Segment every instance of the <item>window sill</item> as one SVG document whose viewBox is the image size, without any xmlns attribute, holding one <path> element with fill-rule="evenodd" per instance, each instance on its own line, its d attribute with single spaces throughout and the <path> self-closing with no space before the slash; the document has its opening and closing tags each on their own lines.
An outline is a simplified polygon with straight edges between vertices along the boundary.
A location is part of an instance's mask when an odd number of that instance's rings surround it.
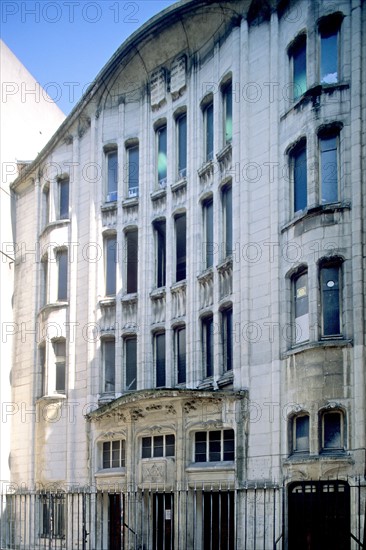
<svg viewBox="0 0 366 550">
<path fill-rule="evenodd" d="M 166 293 L 166 287 L 164 286 L 165 287 L 160 287 L 153 289 L 150 293 L 150 298 L 154 300 L 156 300 L 165 297 Z"/>
<path fill-rule="evenodd" d="M 230 142 L 226 144 L 220 152 L 216 154 L 216 157 L 218 162 L 222 162 L 231 155 L 232 147 L 232 143 Z"/>
<path fill-rule="evenodd" d="M 150 195 L 151 200 L 154 201 L 161 199 L 161 198 L 165 198 L 167 193 L 166 188 L 165 186 L 164 188 L 160 188 L 152 192 Z"/>
<path fill-rule="evenodd" d="M 223 273 L 231 271 L 233 267 L 233 258 L 231 254 L 230 256 L 228 256 L 221 262 L 217 265 L 217 269 L 219 273 Z"/>
<path fill-rule="evenodd" d="M 283 465 L 294 465 L 307 463 L 312 462 L 312 463 L 322 461 L 343 461 L 349 463 L 353 463 L 354 461 L 350 454 L 346 451 L 338 450 L 336 451 L 330 451 L 326 452 L 322 451 L 318 456 L 317 454 L 295 453 L 291 455 L 284 461 Z"/>
<path fill-rule="evenodd" d="M 40 237 L 41 237 L 46 234 L 50 231 L 55 228 L 61 227 L 65 225 L 69 225 L 70 223 L 70 219 L 68 218 L 66 219 L 61 219 L 50 222 L 41 230 Z"/>
<path fill-rule="evenodd" d="M 138 295 L 136 291 L 135 293 L 130 293 L 124 294 L 121 298 L 121 302 L 124 303 L 137 303 L 138 299 Z"/>
<path fill-rule="evenodd" d="M 209 267 L 203 271 L 197 276 L 197 280 L 201 283 L 205 283 L 209 282 L 213 280 L 213 267 Z"/>
<path fill-rule="evenodd" d="M 184 280 L 176 282 L 170 287 L 170 291 L 173 293 L 174 292 L 178 292 L 182 289 L 185 289 L 187 284 L 187 282 L 185 278 Z"/>
<path fill-rule="evenodd" d="M 235 470 L 235 461 L 220 461 L 218 462 L 208 462 L 192 463 L 186 468 L 186 472 L 190 473 L 197 472 L 202 472 L 202 470 L 222 471 Z"/>
<path fill-rule="evenodd" d="M 285 119 L 292 111 L 297 111 L 301 109 L 306 105 L 312 101 L 313 106 L 319 105 L 319 99 L 322 94 L 332 94 L 337 91 L 342 91 L 350 88 L 349 83 L 343 82 L 338 82 L 333 84 L 315 84 L 306 90 L 303 95 L 296 99 L 291 101 L 293 102 L 290 108 L 286 110 L 284 114 L 280 118 L 281 121 Z"/>
<path fill-rule="evenodd" d="M 38 314 L 41 314 L 48 311 L 53 310 L 64 308 L 69 306 L 69 302 L 67 301 L 59 301 L 61 302 L 57 302 L 49 303 L 41 307 Z"/>
<path fill-rule="evenodd" d="M 197 389 L 204 390 L 210 390 L 214 389 L 214 381 L 213 376 L 212 376 L 205 378 L 202 382 L 198 384 Z"/>
<path fill-rule="evenodd" d="M 222 374 L 220 378 L 217 380 L 217 384 L 219 388 L 229 385 L 233 383 L 234 375 L 233 370 L 229 370 Z"/>
<path fill-rule="evenodd" d="M 210 160 L 206 162 L 198 169 L 198 175 L 200 178 L 207 177 L 211 174 L 215 173 L 214 172 L 214 164 L 213 160 Z"/>
<path fill-rule="evenodd" d="M 131 198 L 127 198 L 122 201 L 122 207 L 125 208 L 135 207 L 138 206 L 139 202 L 139 198 L 138 197 L 135 197 Z"/>
<path fill-rule="evenodd" d="M 65 393 L 57 393 L 55 392 L 54 394 L 50 394 L 44 395 L 37 399 L 35 403 L 49 402 L 62 401 L 67 399 L 67 397 Z"/>
<path fill-rule="evenodd" d="M 187 178 L 185 177 L 183 178 L 181 178 L 175 182 L 176 183 L 171 184 L 171 188 L 172 192 L 177 192 L 178 190 L 185 189 L 187 186 Z"/>
<path fill-rule="evenodd" d="M 106 297 L 99 300 L 99 306 L 102 307 L 115 306 L 116 302 L 116 297 L 114 296 L 112 297 Z"/>
<path fill-rule="evenodd" d="M 293 347 L 282 354 L 281 358 L 284 359 L 290 356 L 295 355 L 304 351 L 312 349 L 318 349 L 332 347 L 347 347 L 353 345 L 353 339 L 345 339 L 341 337 L 338 339 L 334 338 L 332 339 L 322 340 L 311 342 L 307 342 Z"/>
<path fill-rule="evenodd" d="M 293 226 L 307 219 L 324 214 L 339 212 L 342 212 L 346 210 L 350 210 L 351 206 L 350 202 L 346 201 L 344 202 L 330 203 L 328 204 L 312 206 L 297 214 L 286 224 L 281 228 L 281 233 L 283 233 Z"/>
<path fill-rule="evenodd" d="M 107 478 L 113 476 L 113 477 L 118 476 L 124 477 L 126 474 L 126 470 L 125 466 L 120 468 L 115 468 L 101 469 L 96 472 L 95 475 L 96 478 Z"/>
<path fill-rule="evenodd" d="M 103 212 L 112 211 L 117 209 L 117 201 L 110 201 L 112 202 L 104 203 L 101 207 L 101 211 Z"/>
</svg>

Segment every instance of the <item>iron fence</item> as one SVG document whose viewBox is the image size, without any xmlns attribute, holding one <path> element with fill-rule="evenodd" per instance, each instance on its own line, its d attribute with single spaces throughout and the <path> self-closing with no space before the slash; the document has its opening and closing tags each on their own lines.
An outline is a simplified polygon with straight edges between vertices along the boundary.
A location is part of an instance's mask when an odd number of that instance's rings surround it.
<svg viewBox="0 0 366 550">
<path fill-rule="evenodd" d="M 171 487 L 127 488 L 120 490 L 35 491 L 0 494 L 0 533 L 1 549 L 14 550 L 269 550 L 299 550 L 303 548 L 319 549 L 316 542 L 318 524 L 322 526 L 322 537 L 328 520 L 331 529 L 344 529 L 337 539 L 336 550 L 359 550 L 364 548 L 365 496 L 365 484 L 360 482 L 351 484 L 345 483 L 346 492 L 333 482 L 306 482 L 288 485 L 267 484 L 238 487 L 228 485 L 216 486 L 204 483 L 188 487 Z M 346 504 L 338 509 L 328 498 L 339 499 L 340 492 L 345 493 Z M 309 522 L 313 535 L 313 546 L 307 533 L 301 534 L 302 525 L 306 528 Z M 318 503 L 316 513 L 311 513 L 314 502 L 316 496 Z M 291 542 L 291 529 L 297 533 L 296 542 Z M 321 505 L 325 496 L 330 506 Z"/>
</svg>

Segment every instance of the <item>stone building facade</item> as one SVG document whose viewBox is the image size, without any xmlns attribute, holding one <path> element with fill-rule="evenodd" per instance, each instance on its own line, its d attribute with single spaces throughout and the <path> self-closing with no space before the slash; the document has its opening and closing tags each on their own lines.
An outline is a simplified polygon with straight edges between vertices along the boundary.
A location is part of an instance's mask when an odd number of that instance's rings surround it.
<svg viewBox="0 0 366 550">
<path fill-rule="evenodd" d="M 357 549 L 363 545 L 365 512 L 365 182 L 363 161 L 365 157 L 365 3 L 360 1 L 185 1 L 163 11 L 130 37 L 113 56 L 39 156 L 12 187 L 16 197 L 15 319 L 18 323 L 12 377 L 14 404 L 7 412 L 13 423 L 11 462 L 12 489 L 3 517 L 9 548 L 23 541 L 31 548 L 148 549 Z"/>
</svg>

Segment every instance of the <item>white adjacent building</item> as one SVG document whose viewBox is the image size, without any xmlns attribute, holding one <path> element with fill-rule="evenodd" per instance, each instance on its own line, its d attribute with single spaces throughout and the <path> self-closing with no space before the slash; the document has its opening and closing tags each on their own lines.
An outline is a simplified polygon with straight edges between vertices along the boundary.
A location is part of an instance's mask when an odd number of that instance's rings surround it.
<svg viewBox="0 0 366 550">
<path fill-rule="evenodd" d="M 16 197 L 16 246 L 14 316 L 18 325 L 11 381 L 13 394 L 11 461 L 12 494 L 3 495 L 7 506 L 1 520 L 3 548 L 28 548 L 185 550 L 321 549 L 354 550 L 364 543 L 365 499 L 365 169 L 365 4 L 361 1 L 184 1 L 155 16 L 120 47 L 40 154 L 11 185 Z"/>
</svg>

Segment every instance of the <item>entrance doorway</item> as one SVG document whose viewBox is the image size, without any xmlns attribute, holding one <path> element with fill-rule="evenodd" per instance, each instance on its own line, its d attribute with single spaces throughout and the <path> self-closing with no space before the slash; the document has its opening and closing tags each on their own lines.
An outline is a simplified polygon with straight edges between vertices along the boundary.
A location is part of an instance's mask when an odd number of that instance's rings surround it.
<svg viewBox="0 0 366 550">
<path fill-rule="evenodd" d="M 158 493 L 153 494 L 153 550 L 174 550 L 174 498 L 172 494 Z"/>
<path fill-rule="evenodd" d="M 122 522 L 121 518 L 122 510 L 122 503 L 120 494 L 109 494 L 109 550 L 119 550 L 123 549 L 122 542 Z"/>
<path fill-rule="evenodd" d="M 291 484 L 289 488 L 288 499 L 288 550 L 322 550 L 326 549 L 339 550 L 350 550 L 350 490 L 347 482 L 335 481 L 330 482 L 314 481 Z"/>
</svg>

